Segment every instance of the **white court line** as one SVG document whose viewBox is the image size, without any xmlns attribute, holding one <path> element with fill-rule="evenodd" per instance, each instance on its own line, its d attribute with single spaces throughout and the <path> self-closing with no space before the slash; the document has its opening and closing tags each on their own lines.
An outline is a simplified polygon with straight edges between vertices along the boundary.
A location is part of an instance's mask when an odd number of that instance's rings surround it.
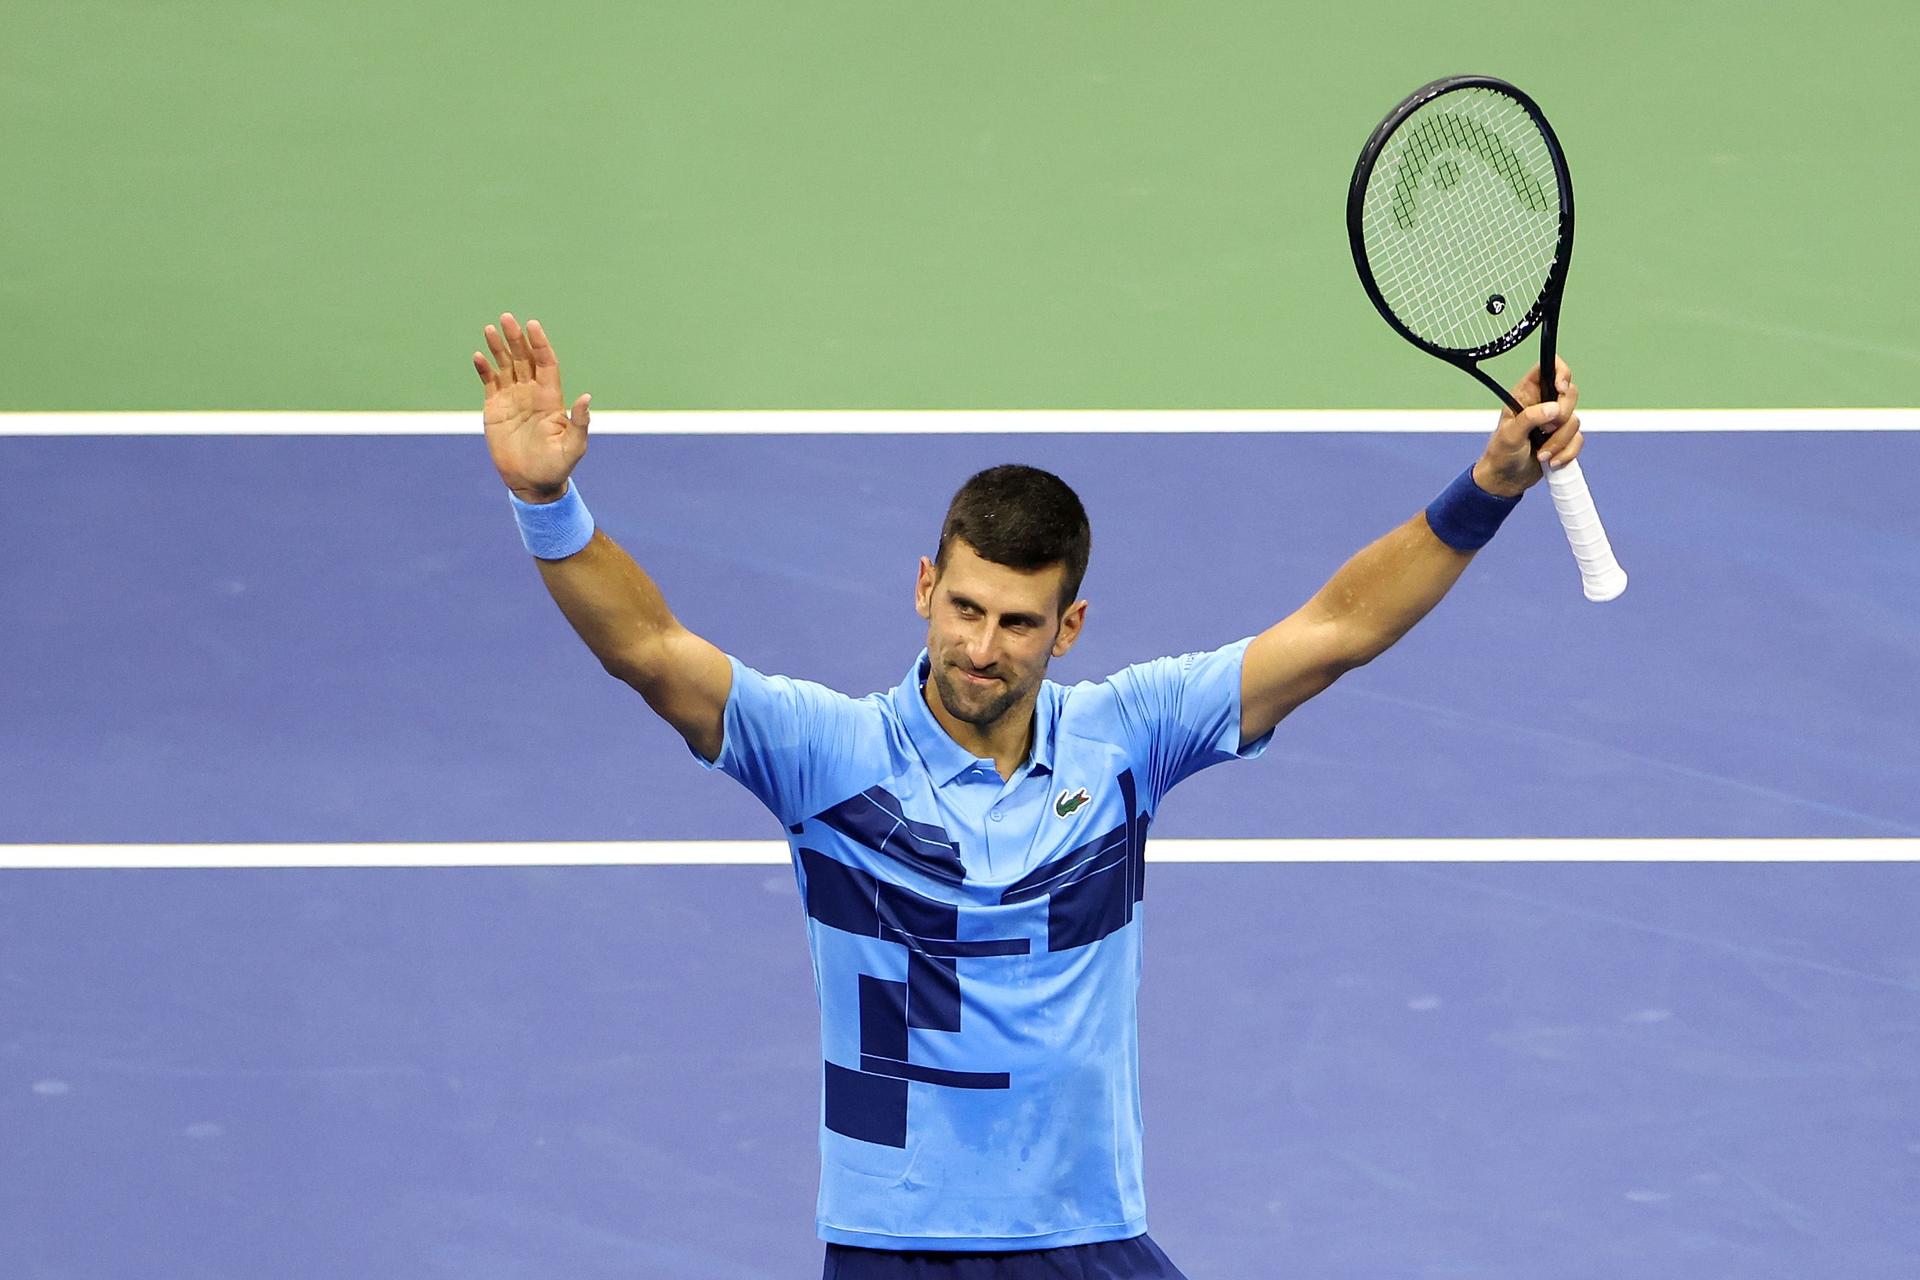
<svg viewBox="0 0 1920 1280">
<path fill-rule="evenodd" d="M 809 410 L 743 411 L 600 412 L 593 419 L 597 433 L 685 435 L 1068 433 L 1422 433 L 1486 431 L 1491 410 L 958 411 Z M 784 865 L 788 857 L 782 841 L 736 842 L 583 842 L 429 844 L 0 845 L 0 868 L 629 865 Z M 1920 859 L 1920 841 L 1889 839 L 1809 840 L 1161 840 L 1150 845 L 1150 860 L 1165 862 L 1686 861 L 1851 861 Z M 0 436 L 263 435 L 473 435 L 479 432 L 473 411 L 387 413 L 0 413 Z M 1611 431 L 1920 431 L 1920 409 L 1605 410 L 1586 415 L 1590 428 Z"/>
<path fill-rule="evenodd" d="M 1487 433 L 1497 418 L 1494 409 L 1454 410 L 773 410 L 597 411 L 591 419 L 594 433 L 657 435 L 1195 433 Z M 479 435 L 478 412 L 211 412 L 0 413 L 0 436 L 238 436 Z M 1583 412 L 1583 425 L 1595 432 L 1920 431 L 1920 408 L 1868 408 L 1660 410 L 1603 408 Z"/>
<path fill-rule="evenodd" d="M 790 856 L 783 840 L 729 841 L 227 844 L 0 844 L 0 870 L 134 868 L 454 867 L 561 866 L 786 865 Z M 1149 861 L 1164 863 L 1503 862 L 1526 861 L 1631 862 L 1855 862 L 1920 861 L 1920 838 L 1802 839 L 1525 839 L 1164 839 L 1149 842 Z"/>
</svg>

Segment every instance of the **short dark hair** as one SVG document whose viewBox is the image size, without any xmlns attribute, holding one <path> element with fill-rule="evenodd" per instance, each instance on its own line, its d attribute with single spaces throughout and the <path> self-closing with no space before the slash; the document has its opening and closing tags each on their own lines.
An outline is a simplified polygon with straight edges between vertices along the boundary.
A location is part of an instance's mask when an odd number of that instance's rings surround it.
<svg viewBox="0 0 1920 1280">
<path fill-rule="evenodd" d="M 943 569 L 950 541 L 962 540 L 985 560 L 1024 571 L 1036 570 L 1058 563 L 1066 568 L 1059 607 L 1062 612 L 1077 596 L 1090 555 L 1090 526 L 1080 499 L 1064 481 L 1049 472 L 1025 465 L 1007 464 L 981 471 L 968 479 L 954 495 L 944 521 L 935 560 L 936 569 Z"/>
</svg>

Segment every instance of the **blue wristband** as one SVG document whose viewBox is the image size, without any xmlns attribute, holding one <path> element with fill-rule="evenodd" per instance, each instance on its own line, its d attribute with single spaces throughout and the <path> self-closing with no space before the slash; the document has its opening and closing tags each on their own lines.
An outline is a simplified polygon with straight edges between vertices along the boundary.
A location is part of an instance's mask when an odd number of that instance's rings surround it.
<svg viewBox="0 0 1920 1280">
<path fill-rule="evenodd" d="M 595 524 L 575 485 L 570 482 L 561 497 L 550 503 L 528 504 L 510 492 L 509 496 L 524 546 L 535 557 L 546 560 L 558 560 L 572 556 L 585 547 L 593 535 Z"/>
<path fill-rule="evenodd" d="M 1471 467 L 1450 484 L 1426 509 L 1427 521 L 1434 534 L 1447 545 L 1464 552 L 1477 551 L 1491 540 L 1502 522 L 1518 504 L 1520 495 L 1509 498 L 1488 493 L 1474 481 Z"/>
</svg>

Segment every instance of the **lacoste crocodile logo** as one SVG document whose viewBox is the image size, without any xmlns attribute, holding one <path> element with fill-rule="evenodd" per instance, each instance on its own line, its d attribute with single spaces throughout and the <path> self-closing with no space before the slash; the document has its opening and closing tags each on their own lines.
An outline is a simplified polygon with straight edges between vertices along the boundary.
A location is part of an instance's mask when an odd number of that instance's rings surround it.
<svg viewBox="0 0 1920 1280">
<path fill-rule="evenodd" d="M 1068 818 L 1091 800 L 1090 794 L 1084 786 L 1075 791 L 1063 790 L 1055 801 L 1054 809 L 1056 816 L 1063 819 Z"/>
</svg>

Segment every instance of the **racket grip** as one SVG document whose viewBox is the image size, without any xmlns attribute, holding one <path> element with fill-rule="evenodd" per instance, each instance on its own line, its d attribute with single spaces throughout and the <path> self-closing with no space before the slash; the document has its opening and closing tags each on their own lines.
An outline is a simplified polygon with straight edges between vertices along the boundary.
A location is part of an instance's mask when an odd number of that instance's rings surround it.
<svg viewBox="0 0 1920 1280">
<path fill-rule="evenodd" d="M 1575 459 L 1559 469 L 1548 470 L 1547 477 L 1554 504 L 1580 570 L 1586 599 L 1597 602 L 1611 601 L 1626 589 L 1627 575 L 1618 563 L 1597 512 L 1579 464 Z"/>
</svg>

